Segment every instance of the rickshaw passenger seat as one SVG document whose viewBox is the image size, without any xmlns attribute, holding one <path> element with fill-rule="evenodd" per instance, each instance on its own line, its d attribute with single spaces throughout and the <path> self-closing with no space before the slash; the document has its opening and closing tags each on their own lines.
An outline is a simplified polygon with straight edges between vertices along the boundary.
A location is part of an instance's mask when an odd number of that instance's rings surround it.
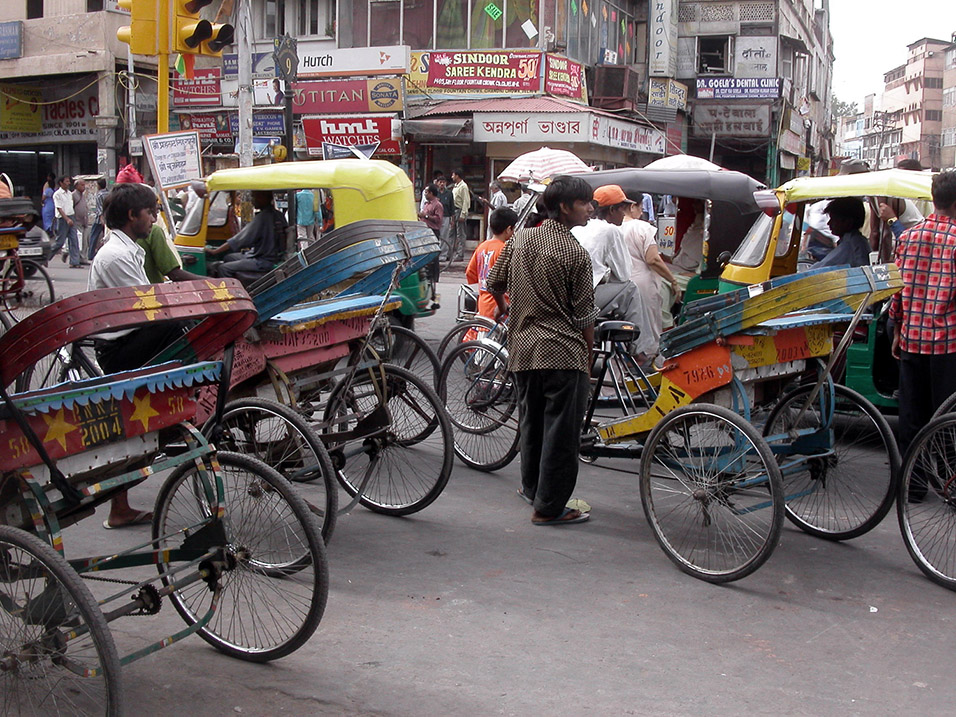
<svg viewBox="0 0 956 717">
<path fill-rule="evenodd" d="M 640 333 L 640 329 L 635 323 L 624 321 L 611 320 L 599 323 L 595 330 L 595 337 L 598 342 L 608 341 L 617 342 L 629 342 L 637 339 Z"/>
</svg>

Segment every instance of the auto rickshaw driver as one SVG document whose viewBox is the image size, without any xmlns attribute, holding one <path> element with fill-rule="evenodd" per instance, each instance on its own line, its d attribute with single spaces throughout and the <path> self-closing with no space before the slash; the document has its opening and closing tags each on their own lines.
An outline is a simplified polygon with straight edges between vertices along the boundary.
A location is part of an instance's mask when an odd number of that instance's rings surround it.
<svg viewBox="0 0 956 717">
<path fill-rule="evenodd" d="M 271 270 L 283 259 L 288 223 L 280 211 L 274 207 L 272 191 L 255 189 L 252 193 L 252 202 L 258 212 L 252 222 L 219 246 L 205 245 L 204 250 L 209 258 L 224 255 L 221 261 L 211 263 L 208 270 L 210 275 L 222 278 L 235 278 L 245 283 L 254 281 Z"/>
</svg>

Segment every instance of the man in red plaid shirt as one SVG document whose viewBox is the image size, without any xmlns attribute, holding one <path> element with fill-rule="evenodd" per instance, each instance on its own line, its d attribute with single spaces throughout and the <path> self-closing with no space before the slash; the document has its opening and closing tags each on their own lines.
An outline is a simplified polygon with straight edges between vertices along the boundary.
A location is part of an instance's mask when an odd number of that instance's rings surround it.
<svg viewBox="0 0 956 717">
<path fill-rule="evenodd" d="M 894 323 L 892 353 L 900 362 L 899 423 L 900 450 L 904 455 L 915 435 L 930 419 L 943 400 L 956 391 L 956 169 L 936 174 L 932 183 L 934 210 L 926 219 L 901 235 L 896 250 L 896 262 L 900 268 L 905 287 L 891 299 L 890 316 Z"/>
</svg>

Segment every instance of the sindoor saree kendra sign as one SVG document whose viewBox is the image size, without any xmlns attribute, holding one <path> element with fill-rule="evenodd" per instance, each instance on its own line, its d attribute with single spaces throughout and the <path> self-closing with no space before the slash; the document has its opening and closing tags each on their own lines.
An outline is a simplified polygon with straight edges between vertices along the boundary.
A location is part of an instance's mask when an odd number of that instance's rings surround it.
<svg viewBox="0 0 956 717">
<path fill-rule="evenodd" d="M 513 93 L 534 93 L 540 90 L 541 51 L 436 51 L 429 54 L 427 87 L 441 90 L 506 92 Z"/>
</svg>

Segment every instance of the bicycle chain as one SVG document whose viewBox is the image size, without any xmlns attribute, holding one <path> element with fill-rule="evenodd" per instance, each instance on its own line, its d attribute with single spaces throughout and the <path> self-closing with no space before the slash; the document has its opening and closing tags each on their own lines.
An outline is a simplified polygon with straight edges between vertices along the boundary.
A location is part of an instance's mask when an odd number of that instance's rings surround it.
<svg viewBox="0 0 956 717">
<path fill-rule="evenodd" d="M 146 616 L 158 614 L 162 607 L 162 601 L 157 588 L 150 584 L 145 584 L 140 587 L 139 594 L 135 594 L 131 596 L 131 600 L 142 600 L 145 606 L 138 610 L 130 613 L 129 616 Z M 109 578 L 101 576 L 96 576 L 88 574 L 81 574 L 81 577 L 85 579 L 116 584 L 127 585 L 139 585 L 139 581 L 127 580 L 116 578 Z M 143 592 L 147 596 L 142 596 Z"/>
</svg>

